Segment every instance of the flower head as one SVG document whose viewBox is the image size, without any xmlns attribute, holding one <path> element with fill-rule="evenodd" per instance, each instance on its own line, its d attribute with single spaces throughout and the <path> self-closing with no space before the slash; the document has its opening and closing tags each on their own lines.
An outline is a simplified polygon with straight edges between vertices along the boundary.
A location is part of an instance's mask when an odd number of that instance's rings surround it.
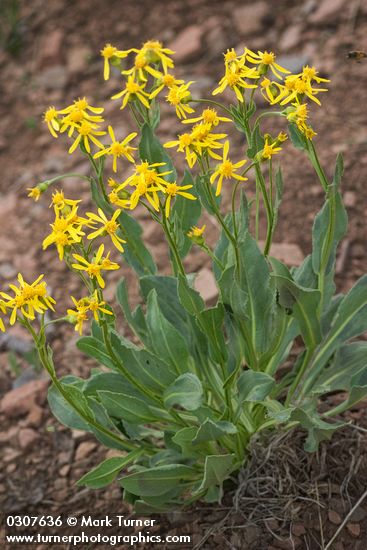
<svg viewBox="0 0 367 550">
<path fill-rule="evenodd" d="M 239 181 L 243 181 L 247 180 L 247 178 L 236 173 L 237 170 L 244 165 L 248 161 L 244 160 L 234 163 L 228 158 L 229 148 L 229 141 L 226 141 L 223 148 L 223 156 L 220 163 L 210 178 L 210 183 L 214 184 L 217 180 L 216 196 L 220 195 L 223 179 L 235 179 Z"/>
<path fill-rule="evenodd" d="M 77 270 L 85 271 L 91 279 L 95 279 L 100 287 L 103 288 L 105 287 L 105 283 L 101 275 L 101 271 L 106 270 L 114 270 L 119 269 L 119 265 L 109 259 L 109 252 L 106 257 L 103 257 L 104 250 L 104 246 L 105 245 L 101 244 L 96 254 L 91 261 L 78 254 L 73 254 L 74 259 L 79 263 L 72 264 L 72 267 Z"/>
<path fill-rule="evenodd" d="M 124 157 L 131 162 L 134 163 L 134 158 L 131 154 L 137 149 L 129 145 L 129 142 L 137 136 L 137 132 L 130 133 L 124 140 L 120 141 L 116 140 L 114 131 L 112 126 L 108 126 L 108 132 L 110 136 L 112 142 L 110 146 L 99 151 L 94 155 L 94 159 L 104 155 L 109 155 L 113 157 L 113 171 L 117 173 L 117 158 Z"/>
<path fill-rule="evenodd" d="M 1 310 L 3 311 L 8 308 L 12 311 L 10 318 L 10 325 L 14 324 L 20 312 L 26 319 L 33 320 L 35 319 L 35 313 L 44 314 L 47 309 L 54 310 L 53 304 L 56 303 L 54 299 L 47 294 L 46 282 L 42 281 L 44 275 L 40 275 L 34 282 L 30 284 L 26 282 L 20 272 L 18 275 L 18 286 L 10 283 L 9 288 L 13 291 L 13 296 L 3 292 L 0 292 L 0 297 L 2 305 Z"/>
<path fill-rule="evenodd" d="M 190 185 L 179 186 L 175 183 L 167 183 L 164 191 L 167 196 L 165 204 L 165 214 L 167 218 L 169 217 L 172 197 L 176 197 L 178 195 L 182 196 L 187 199 L 192 200 L 196 200 L 196 197 L 190 193 L 186 191 L 194 186 Z"/>
<path fill-rule="evenodd" d="M 107 218 L 102 209 L 98 208 L 98 215 L 89 211 L 87 214 L 92 223 L 98 223 L 102 226 L 88 235 L 87 239 L 94 239 L 98 237 L 98 236 L 109 235 L 113 243 L 120 252 L 124 252 L 124 248 L 123 248 L 122 244 L 127 242 L 117 235 L 120 228 L 120 226 L 117 220 L 118 216 L 121 214 L 121 210 L 119 209 L 115 211 L 111 219 Z"/>
</svg>

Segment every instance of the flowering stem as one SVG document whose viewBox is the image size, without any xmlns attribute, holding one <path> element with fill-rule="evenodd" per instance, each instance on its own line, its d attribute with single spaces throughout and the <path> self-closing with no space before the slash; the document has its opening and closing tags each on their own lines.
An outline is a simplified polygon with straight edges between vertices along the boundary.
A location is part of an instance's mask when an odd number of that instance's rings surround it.
<svg viewBox="0 0 367 550">
<path fill-rule="evenodd" d="M 309 158 L 319 178 L 321 184 L 325 192 L 326 193 L 327 193 L 329 184 L 324 171 L 321 165 L 313 143 L 311 140 L 307 140 L 307 142 Z"/>
<path fill-rule="evenodd" d="M 164 210 L 162 210 L 162 220 L 161 224 L 166 236 L 173 256 L 175 260 L 174 265 L 173 263 L 175 273 L 177 273 L 177 269 L 186 279 L 186 275 L 179 253 L 175 241 L 171 234 L 170 229 L 167 222 L 168 222 Z"/>
<path fill-rule="evenodd" d="M 232 208 L 232 217 L 234 232 L 234 236 L 236 241 L 238 240 L 238 236 L 236 218 L 235 206 L 236 200 L 236 196 L 237 190 L 241 181 L 242 180 L 237 180 L 232 193 L 232 198 L 231 202 Z M 241 174 L 242 178 L 254 165 L 254 163 L 250 164 Z"/>
</svg>

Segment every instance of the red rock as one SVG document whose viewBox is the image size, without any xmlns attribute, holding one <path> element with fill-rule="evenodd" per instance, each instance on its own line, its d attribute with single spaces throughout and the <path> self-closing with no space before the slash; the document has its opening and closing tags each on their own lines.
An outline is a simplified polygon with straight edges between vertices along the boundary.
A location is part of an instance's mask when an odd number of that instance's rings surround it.
<svg viewBox="0 0 367 550">
<path fill-rule="evenodd" d="M 339 525 L 342 521 L 341 517 L 340 516 L 337 512 L 333 510 L 329 510 L 328 513 L 328 517 L 329 521 L 335 525 Z"/>
<path fill-rule="evenodd" d="M 218 290 L 213 273 L 207 267 L 201 269 L 196 276 L 194 283 L 195 288 L 200 294 L 204 300 L 208 305 L 213 305 L 216 301 L 218 297 Z"/>
<path fill-rule="evenodd" d="M 39 441 L 40 437 L 40 436 L 35 430 L 28 428 L 24 428 L 19 431 L 18 438 L 19 446 L 24 450 L 30 449 L 32 447 Z"/>
<path fill-rule="evenodd" d="M 319 3 L 316 11 L 310 16 L 309 21 L 312 23 L 323 23 L 328 24 L 334 21 L 339 17 L 344 17 L 345 13 L 345 0 L 324 0 Z"/>
<path fill-rule="evenodd" d="M 290 266 L 297 266 L 301 264 L 304 258 L 304 256 L 301 250 L 298 245 L 289 243 L 273 243 L 270 251 L 270 255 Z M 262 250 L 264 246 L 264 242 L 260 240 L 259 244 Z"/>
<path fill-rule="evenodd" d="M 76 461 L 85 459 L 86 458 L 96 449 L 97 445 L 97 443 L 92 441 L 85 441 L 81 443 L 80 443 L 76 451 L 75 455 L 75 459 Z"/>
<path fill-rule="evenodd" d="M 35 403 L 41 404 L 45 401 L 48 384 L 48 380 L 34 380 L 27 383 L 6 393 L 1 402 L 0 408 L 0 412 L 9 418 L 15 418 L 29 413 L 32 409 Z"/>
<path fill-rule="evenodd" d="M 357 196 L 355 192 L 353 191 L 347 191 L 343 194 L 343 198 L 344 204 L 346 207 L 354 207 L 356 204 L 357 200 Z"/>
<path fill-rule="evenodd" d="M 300 25 L 292 25 L 287 28 L 281 37 L 279 43 L 279 47 L 281 51 L 284 50 L 286 51 L 300 45 L 302 26 Z"/>
<path fill-rule="evenodd" d="M 201 42 L 203 33 L 203 29 L 198 25 L 191 25 L 178 34 L 174 40 L 169 44 L 169 48 L 176 52 L 174 58 L 176 63 L 179 63 L 187 61 L 191 59 L 201 52 Z"/>
<path fill-rule="evenodd" d="M 13 210 L 15 210 L 17 203 L 17 199 L 15 193 L 8 193 L 6 194 L 1 194 L 0 197 L 0 217 L 3 218 L 7 215 Z"/>
<path fill-rule="evenodd" d="M 56 29 L 45 35 L 45 38 L 42 43 L 39 58 L 39 67 L 42 68 L 49 67 L 56 64 L 60 64 L 62 60 L 62 55 L 63 31 L 60 29 Z"/>
<path fill-rule="evenodd" d="M 292 532 L 294 535 L 299 537 L 300 536 L 304 535 L 306 532 L 305 526 L 301 523 L 294 523 L 292 526 Z"/>
<path fill-rule="evenodd" d="M 42 421 L 43 413 L 43 409 L 36 404 L 34 404 L 30 412 L 24 422 L 26 426 L 28 426 L 39 427 Z"/>
<path fill-rule="evenodd" d="M 348 523 L 347 525 L 347 529 L 350 534 L 354 537 L 358 538 L 360 535 L 361 529 L 359 524 L 353 523 Z"/>
<path fill-rule="evenodd" d="M 92 54 L 91 50 L 87 47 L 78 46 L 70 50 L 68 54 L 67 61 L 67 67 L 70 74 L 77 74 L 82 72 L 85 68 L 87 64 L 88 60 Z"/>
<path fill-rule="evenodd" d="M 263 27 L 263 21 L 267 14 L 271 12 L 271 8 L 265 1 L 261 1 L 236 8 L 233 13 L 234 22 L 237 28 L 238 32 L 246 36 L 260 31 Z"/>
</svg>

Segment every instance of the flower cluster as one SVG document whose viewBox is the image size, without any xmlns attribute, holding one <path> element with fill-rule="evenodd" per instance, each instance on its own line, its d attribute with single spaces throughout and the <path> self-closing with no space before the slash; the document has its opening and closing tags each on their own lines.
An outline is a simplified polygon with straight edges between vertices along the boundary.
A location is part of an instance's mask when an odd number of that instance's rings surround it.
<svg viewBox="0 0 367 550">
<path fill-rule="evenodd" d="M 99 314 L 102 313 L 109 315 L 113 315 L 113 313 L 109 310 L 104 307 L 106 305 L 105 301 L 99 299 L 97 289 L 89 297 L 85 297 L 81 299 L 77 300 L 71 295 L 71 299 L 74 303 L 75 309 L 68 309 L 67 312 L 70 322 L 75 325 L 75 330 L 82 334 L 83 328 L 83 323 L 88 320 L 88 313 L 92 313 L 95 321 L 99 322 Z"/>
<path fill-rule="evenodd" d="M 9 287 L 13 293 L 13 297 L 6 292 L 0 292 L 0 311 L 6 315 L 10 309 L 10 317 L 9 319 L 10 325 L 13 325 L 19 316 L 21 320 L 34 321 L 36 313 L 43 315 L 49 309 L 54 310 L 53 306 L 56 302 L 47 292 L 46 283 L 42 280 L 44 275 L 40 275 L 34 282 L 30 284 L 26 282 L 20 272 L 18 275 L 18 286 L 10 283 Z M 4 331 L 5 327 L 3 322 L 0 318 L 0 329 Z"/>
</svg>

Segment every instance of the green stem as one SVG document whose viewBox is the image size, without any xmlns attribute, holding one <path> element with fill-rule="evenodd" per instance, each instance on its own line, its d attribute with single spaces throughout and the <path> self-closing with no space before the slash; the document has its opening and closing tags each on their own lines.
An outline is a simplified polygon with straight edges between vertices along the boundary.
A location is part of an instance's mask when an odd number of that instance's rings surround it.
<svg viewBox="0 0 367 550">
<path fill-rule="evenodd" d="M 186 275 L 179 253 L 175 241 L 171 234 L 170 228 L 168 225 L 168 221 L 165 214 L 164 209 L 162 211 L 162 220 L 161 224 L 166 236 L 172 253 L 175 260 L 174 267 L 175 274 L 177 274 L 177 269 L 186 279 Z"/>
<path fill-rule="evenodd" d="M 306 352 L 303 359 L 302 363 L 294 380 L 288 392 L 287 397 L 285 403 L 286 408 L 290 403 L 292 398 L 300 383 L 312 357 L 314 350 L 313 348 L 307 348 Z"/>
</svg>

